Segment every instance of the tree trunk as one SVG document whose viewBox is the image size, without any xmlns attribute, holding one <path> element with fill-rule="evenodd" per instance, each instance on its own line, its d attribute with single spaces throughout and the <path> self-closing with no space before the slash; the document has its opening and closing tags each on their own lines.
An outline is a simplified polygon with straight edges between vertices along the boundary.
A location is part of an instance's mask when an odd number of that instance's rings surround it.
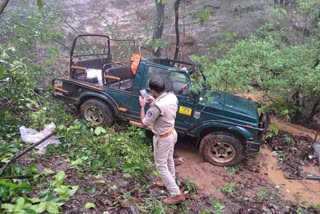
<svg viewBox="0 0 320 214">
<path fill-rule="evenodd" d="M 179 27 L 179 8 L 180 0 L 176 0 L 174 4 L 175 18 L 175 26 L 176 40 L 176 44 L 174 58 L 172 58 L 176 60 L 178 59 L 178 55 L 180 46 L 180 42 Z"/>
<path fill-rule="evenodd" d="M 154 41 L 162 38 L 162 35 L 164 27 L 164 6 L 165 6 L 162 2 L 162 1 L 155 0 L 156 6 L 156 16 L 154 30 L 153 32 L 153 36 L 152 40 Z M 161 56 L 161 49 L 159 46 L 154 52 L 155 55 L 157 56 Z"/>
<path fill-rule="evenodd" d="M 7 5 L 9 1 L 10 0 L 2 0 L 2 1 L 0 5 L 0 15 L 1 15 Z"/>
</svg>

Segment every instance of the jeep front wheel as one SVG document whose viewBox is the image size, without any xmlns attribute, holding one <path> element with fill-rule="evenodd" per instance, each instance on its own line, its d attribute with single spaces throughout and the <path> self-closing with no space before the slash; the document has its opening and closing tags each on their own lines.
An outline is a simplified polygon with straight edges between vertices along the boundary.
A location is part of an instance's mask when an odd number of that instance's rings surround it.
<svg viewBox="0 0 320 214">
<path fill-rule="evenodd" d="M 99 100 L 95 99 L 91 99 L 86 101 L 81 105 L 80 109 L 80 113 L 81 117 L 87 121 L 92 123 L 92 124 L 97 126 L 101 125 L 105 125 L 109 126 L 113 124 L 114 122 L 114 115 L 112 109 L 105 103 Z"/>
<path fill-rule="evenodd" d="M 214 165 L 221 166 L 232 166 L 238 164 L 243 158 L 243 145 L 240 140 L 233 135 L 229 133 L 223 132 L 215 132 L 207 135 L 201 140 L 199 148 L 200 153 L 204 159 L 206 161 Z"/>
</svg>

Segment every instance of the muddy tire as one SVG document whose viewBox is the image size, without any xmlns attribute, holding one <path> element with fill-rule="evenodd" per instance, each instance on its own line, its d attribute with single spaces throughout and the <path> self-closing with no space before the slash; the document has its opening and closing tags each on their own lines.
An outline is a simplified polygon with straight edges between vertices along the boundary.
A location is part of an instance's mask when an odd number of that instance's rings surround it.
<svg viewBox="0 0 320 214">
<path fill-rule="evenodd" d="M 207 135 L 200 141 L 199 151 L 205 161 L 217 166 L 232 166 L 238 164 L 243 158 L 243 145 L 240 140 L 233 135 L 229 133 L 225 132 L 215 132 Z"/>
<path fill-rule="evenodd" d="M 112 125 L 114 123 L 115 117 L 113 112 L 110 106 L 102 101 L 95 99 L 91 99 L 86 101 L 80 106 L 80 116 L 87 121 L 97 126 L 107 125 L 108 126 Z"/>
</svg>

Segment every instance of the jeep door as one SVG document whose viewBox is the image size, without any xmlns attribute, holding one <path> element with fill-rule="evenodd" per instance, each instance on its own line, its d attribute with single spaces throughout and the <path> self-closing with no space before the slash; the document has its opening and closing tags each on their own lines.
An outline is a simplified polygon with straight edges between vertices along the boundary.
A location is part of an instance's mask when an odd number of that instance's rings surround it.
<svg viewBox="0 0 320 214">
<path fill-rule="evenodd" d="M 179 102 L 178 106 L 178 110 L 175 125 L 176 130 L 181 133 L 185 133 L 188 128 L 191 124 L 191 119 L 193 111 L 193 106 L 194 106 L 193 102 L 190 102 L 190 98 L 188 95 L 188 88 L 192 87 L 189 85 L 190 81 L 188 81 L 186 74 L 181 72 L 176 72 L 171 70 L 165 69 L 160 66 L 158 67 L 154 65 L 147 67 L 147 71 L 145 72 L 144 81 L 145 87 L 150 94 L 150 90 L 148 86 L 148 82 L 152 77 L 159 76 L 165 80 L 166 86 L 166 92 L 171 92 L 175 93 L 177 97 Z"/>
</svg>

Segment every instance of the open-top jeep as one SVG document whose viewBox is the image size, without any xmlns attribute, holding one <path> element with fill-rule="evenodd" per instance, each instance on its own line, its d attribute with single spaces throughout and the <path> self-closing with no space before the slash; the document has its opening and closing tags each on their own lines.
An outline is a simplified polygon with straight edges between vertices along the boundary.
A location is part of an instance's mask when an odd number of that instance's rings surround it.
<svg viewBox="0 0 320 214">
<path fill-rule="evenodd" d="M 113 55 L 119 54 L 119 47 L 112 44 L 120 40 L 113 40 L 104 35 L 79 35 L 74 40 L 70 56 L 70 78 L 56 78 L 52 82 L 56 90 L 55 97 L 75 104 L 82 118 L 96 125 L 111 125 L 117 118 L 142 127 L 140 120 L 140 107 L 138 99 L 141 89 L 148 90 L 148 80 L 155 76 L 161 76 L 165 81 L 167 90 L 175 93 L 179 101 L 175 127 L 180 136 L 190 136 L 194 138 L 201 154 L 206 161 L 219 166 L 229 166 L 237 164 L 242 160 L 245 151 L 259 151 L 261 143 L 261 137 L 266 128 L 266 123 L 262 121 L 263 116 L 258 114 L 256 104 L 249 100 L 229 94 L 218 92 L 210 92 L 206 86 L 201 91 L 193 90 L 193 81 L 199 82 L 203 75 L 195 65 L 191 63 L 156 57 L 135 59 L 131 62 L 129 56 L 127 60 L 129 64 L 125 65 L 114 62 Z M 96 40 L 103 41 L 103 45 L 95 43 Z M 204 99 L 205 96 L 210 98 Z"/>
</svg>

